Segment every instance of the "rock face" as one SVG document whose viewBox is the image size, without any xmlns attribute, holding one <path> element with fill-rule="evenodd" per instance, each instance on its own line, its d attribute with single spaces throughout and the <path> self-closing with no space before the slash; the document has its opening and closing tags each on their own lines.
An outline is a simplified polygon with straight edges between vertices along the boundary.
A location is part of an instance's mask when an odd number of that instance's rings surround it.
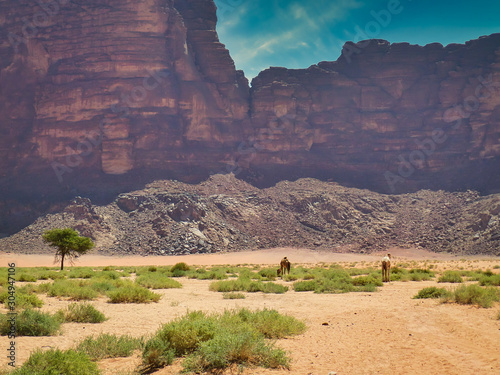
<svg viewBox="0 0 500 375">
<path fill-rule="evenodd" d="M 387 192 L 412 191 L 423 188 L 465 189 L 470 187 L 484 191 L 498 189 L 500 181 L 497 173 L 500 161 L 500 33 L 461 45 L 430 44 L 424 47 L 402 43 L 392 45 L 382 40 L 346 44 L 343 55 L 335 62 L 323 62 L 304 70 L 272 68 L 260 73 L 252 82 L 252 120 L 257 137 L 256 148 L 260 150 L 253 163 L 267 164 L 270 170 L 277 165 L 298 167 L 337 181 Z"/>
<path fill-rule="evenodd" d="M 216 9 L 213 1 L 193 0 L 188 1 L 156 0 L 134 1 L 112 0 L 77 1 L 55 0 L 44 4 L 45 9 L 28 1 L 4 1 L 0 6 L 0 57 L 1 65 L 0 88 L 0 133 L 0 170 L 3 175 L 21 179 L 27 173 L 48 186 L 69 184 L 77 187 L 75 174 L 84 174 L 93 180 L 100 175 L 119 175 L 142 170 L 163 170 L 189 176 L 189 169 L 220 169 L 249 125 L 248 117 L 249 95 L 248 81 L 235 68 L 229 53 L 219 41 L 215 31 Z"/>
<path fill-rule="evenodd" d="M 59 209 L 59 202 L 79 194 L 100 201 L 158 178 L 177 178 L 189 182 L 198 181 L 215 172 L 231 172 L 259 185 L 268 185 L 283 178 L 316 177 L 383 192 L 407 192 L 422 188 L 458 190 L 472 188 L 486 193 L 500 188 L 500 35 L 494 35 L 460 45 L 443 46 L 434 44 L 422 47 L 376 40 L 346 45 L 346 53 L 335 62 L 323 62 L 304 70 L 268 69 L 253 80 L 251 90 L 242 72 L 236 70 L 233 61 L 216 34 L 216 9 L 212 0 L 49 0 L 45 1 L 9 0 L 0 3 L 0 207 L 0 233 L 21 227 L 41 213 Z"/>
</svg>

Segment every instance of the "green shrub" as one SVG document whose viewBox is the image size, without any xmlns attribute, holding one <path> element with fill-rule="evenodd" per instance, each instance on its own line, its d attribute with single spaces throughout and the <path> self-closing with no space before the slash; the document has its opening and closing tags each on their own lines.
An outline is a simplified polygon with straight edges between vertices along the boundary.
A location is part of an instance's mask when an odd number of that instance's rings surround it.
<svg viewBox="0 0 500 375">
<path fill-rule="evenodd" d="M 33 274 L 23 273 L 22 273 L 18 276 L 17 281 L 22 282 L 36 282 L 38 279 L 38 277 Z"/>
<path fill-rule="evenodd" d="M 490 287 L 484 288 L 475 284 L 466 286 L 462 286 L 453 291 L 452 295 L 448 297 L 443 299 L 444 302 L 448 302 L 452 301 L 459 304 L 472 305 L 476 305 L 485 308 L 491 307 L 493 303 L 499 300 L 500 293 L 498 289 L 494 287 Z"/>
<path fill-rule="evenodd" d="M 209 286 L 209 291 L 224 292 L 245 291 L 250 283 L 250 281 L 248 280 L 236 279 L 238 280 L 231 280 L 212 282 Z"/>
<path fill-rule="evenodd" d="M 293 287 L 296 292 L 313 291 L 318 287 L 318 282 L 315 280 L 306 280 L 304 281 L 300 281 L 293 283 Z"/>
<path fill-rule="evenodd" d="M 12 375 L 57 375 L 61 374 L 82 375 L 97 375 L 101 374 L 98 368 L 97 364 L 93 363 L 84 353 L 79 353 L 73 350 L 62 351 L 58 349 L 52 349 L 45 351 L 39 349 L 30 355 L 29 359 L 19 369 L 9 374 Z"/>
<path fill-rule="evenodd" d="M 288 282 L 293 281 L 299 280 L 300 279 L 299 275 L 295 274 L 287 274 L 283 276 L 282 277 L 283 280 Z"/>
<path fill-rule="evenodd" d="M 283 294 L 284 293 L 288 291 L 288 286 L 285 286 L 271 282 L 257 282 L 255 283 L 251 283 L 251 287 L 252 285 L 254 286 L 256 290 L 254 291 L 259 291 L 265 293 Z"/>
<path fill-rule="evenodd" d="M 98 292 L 92 289 L 90 281 L 84 280 L 68 280 L 56 280 L 51 284 L 49 284 L 47 292 L 48 296 L 55 297 L 69 297 L 70 300 L 92 300 L 98 297 Z"/>
<path fill-rule="evenodd" d="M 282 315 L 275 310 L 264 309 L 259 311 L 251 312 L 245 309 L 241 309 L 236 315 L 242 322 L 247 322 L 255 329 L 264 335 L 267 339 L 280 339 L 285 337 L 297 335 L 303 333 L 306 329 L 305 324 L 290 316 Z M 236 314 L 233 312 L 229 313 L 225 312 L 231 316 Z"/>
<path fill-rule="evenodd" d="M 92 305 L 87 303 L 81 304 L 73 303 L 68 306 L 67 311 L 63 311 L 64 319 L 66 322 L 89 323 L 101 323 L 107 319 L 103 313 L 99 311 Z"/>
<path fill-rule="evenodd" d="M 287 292 L 289 287 L 280 285 L 275 283 L 269 282 L 253 281 L 246 278 L 238 278 L 237 280 L 233 280 L 219 281 L 211 283 L 208 289 L 212 291 L 223 292 L 228 292 L 243 291 L 252 292 L 274 293 L 279 294 Z"/>
<path fill-rule="evenodd" d="M 76 350 L 79 352 L 84 353 L 93 361 L 97 361 L 108 358 L 127 357 L 131 356 L 134 350 L 142 348 L 142 340 L 128 336 L 119 336 L 108 334 L 101 334 L 96 338 L 92 337 L 87 337 L 78 345 Z"/>
<path fill-rule="evenodd" d="M 146 342 L 142 355 L 142 363 L 138 370 L 142 374 L 150 374 L 155 370 L 172 364 L 175 357 L 175 352 L 168 341 L 165 341 L 160 338 L 156 336 Z"/>
<path fill-rule="evenodd" d="M 277 276 L 277 269 L 275 268 L 263 268 L 265 269 L 261 269 L 258 273 L 264 280 L 275 280 Z"/>
<path fill-rule="evenodd" d="M 83 267 L 85 268 L 80 267 L 76 267 L 71 269 L 68 274 L 67 277 L 71 279 L 72 278 L 76 278 L 89 279 L 97 275 L 97 273 L 90 268 L 88 267 Z"/>
<path fill-rule="evenodd" d="M 367 276 L 359 276 L 352 279 L 352 284 L 355 286 L 366 286 L 370 285 L 375 286 L 382 286 L 383 284 L 381 280 L 371 275 Z"/>
<path fill-rule="evenodd" d="M 193 352 L 198 346 L 200 342 L 209 340 L 215 336 L 217 329 L 216 319 L 208 316 L 205 313 L 197 311 L 188 314 L 184 317 L 176 320 L 163 326 L 157 334 L 157 336 L 165 342 L 169 342 L 176 356 L 182 356 Z"/>
<path fill-rule="evenodd" d="M 150 272 L 142 275 L 137 278 L 135 282 L 139 285 L 147 288 L 158 289 L 182 288 L 182 284 L 179 282 L 170 278 L 164 274 L 155 272 Z"/>
<path fill-rule="evenodd" d="M 190 269 L 190 268 L 186 263 L 182 262 L 180 263 L 178 263 L 173 266 L 170 271 L 173 273 L 174 272 L 177 270 L 184 271 L 189 271 Z"/>
<path fill-rule="evenodd" d="M 35 310 L 27 309 L 16 316 L 15 324 L 16 334 L 18 336 L 52 336 L 57 334 L 60 328 L 60 321 L 55 316 Z M 0 335 L 8 335 L 11 331 L 12 326 L 9 320 L 10 316 L 1 314 L 0 317 Z"/>
<path fill-rule="evenodd" d="M 186 273 L 188 272 L 178 269 L 175 270 L 171 273 L 171 277 L 182 277 L 186 276 Z"/>
<path fill-rule="evenodd" d="M 411 269 L 408 274 L 409 280 L 412 281 L 426 281 L 430 280 L 435 277 L 434 273 L 428 269 Z"/>
<path fill-rule="evenodd" d="M 16 310 L 22 310 L 28 308 L 39 308 L 43 306 L 43 301 L 34 294 L 26 293 L 24 287 L 20 288 L 16 288 L 15 294 L 9 295 L 7 290 L 0 292 L 0 303 L 4 303 L 6 309 L 10 309 L 10 307 L 15 307 Z M 14 304 L 9 305 L 9 302 L 13 302 Z M 13 301 L 12 296 L 16 297 Z M 9 300 L 9 296 L 11 297 Z"/>
<path fill-rule="evenodd" d="M 444 274 L 439 277 L 438 282 L 439 283 L 447 282 L 450 283 L 460 283 L 464 282 L 462 277 L 458 271 L 445 271 Z"/>
<path fill-rule="evenodd" d="M 129 285 L 125 285 L 107 293 L 109 303 L 143 303 L 158 302 L 161 297 L 162 296 L 149 290 L 143 287 L 130 283 Z"/>
<path fill-rule="evenodd" d="M 240 293 L 228 292 L 230 293 L 224 293 L 223 296 L 224 299 L 244 299 L 246 298 L 244 294 Z"/>
<path fill-rule="evenodd" d="M 449 291 L 443 288 L 431 287 L 426 287 L 428 288 L 424 288 L 417 293 L 413 298 L 416 299 L 439 298 L 446 297 L 450 295 Z"/>
<path fill-rule="evenodd" d="M 500 286 L 500 274 L 493 274 L 489 275 L 483 274 L 479 279 L 479 284 L 482 286 Z"/>
<path fill-rule="evenodd" d="M 223 270 L 212 270 L 208 271 L 203 269 L 198 269 L 198 270 L 190 275 L 191 278 L 195 278 L 201 280 L 223 280 L 228 278 L 228 277 L 227 273 Z"/>
<path fill-rule="evenodd" d="M 274 348 L 273 344 L 265 340 L 266 337 L 277 338 L 300 333 L 305 330 L 305 326 L 293 318 L 281 315 L 272 310 L 253 312 L 244 309 L 237 311 L 227 311 L 221 315 L 208 315 L 202 312 L 192 312 L 183 317 L 164 325 L 146 344 L 143 356 L 142 372 L 151 371 L 171 363 L 174 356 L 186 356 L 183 365 L 185 371 L 201 372 L 224 369 L 232 364 L 249 364 L 273 368 L 288 367 L 290 360 L 282 350 Z"/>
<path fill-rule="evenodd" d="M 196 351 L 187 357 L 183 364 L 184 371 L 189 371 L 197 373 L 224 369 L 233 364 L 247 364 L 272 368 L 289 368 L 290 360 L 282 349 L 276 349 L 272 343 L 266 343 L 262 337 L 255 334 L 252 330 L 248 328 L 239 332 L 221 332 L 211 340 L 207 341 L 201 343 Z"/>
<path fill-rule="evenodd" d="M 110 270 L 108 271 L 103 271 L 99 273 L 96 273 L 95 277 L 97 277 L 101 279 L 105 279 L 116 280 L 120 279 L 123 276 L 127 276 L 122 273 L 118 272 L 114 270 Z"/>
</svg>

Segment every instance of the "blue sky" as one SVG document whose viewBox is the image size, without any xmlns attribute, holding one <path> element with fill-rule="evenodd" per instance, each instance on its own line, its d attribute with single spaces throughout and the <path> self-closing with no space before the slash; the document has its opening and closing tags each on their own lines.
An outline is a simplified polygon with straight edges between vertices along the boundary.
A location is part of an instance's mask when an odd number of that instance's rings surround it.
<svg viewBox="0 0 500 375">
<path fill-rule="evenodd" d="M 263 70 L 271 66 L 283 66 L 289 68 L 306 68 L 321 61 L 333 61 L 340 57 L 342 46 L 345 42 L 357 38 L 360 29 L 370 38 L 384 39 L 393 42 L 407 42 L 421 45 L 436 42 L 446 45 L 452 43 L 462 43 L 480 36 L 500 32 L 500 1 L 494 0 L 322 0 L 215 0 L 218 10 L 219 22 L 217 28 L 220 40 L 229 50 L 236 64 L 237 69 L 242 69 L 250 80 Z"/>
</svg>

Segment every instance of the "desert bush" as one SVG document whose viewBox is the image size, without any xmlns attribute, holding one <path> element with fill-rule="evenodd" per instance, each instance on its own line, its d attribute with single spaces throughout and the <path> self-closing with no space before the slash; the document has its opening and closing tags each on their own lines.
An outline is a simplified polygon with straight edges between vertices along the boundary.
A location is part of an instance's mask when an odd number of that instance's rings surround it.
<svg viewBox="0 0 500 375">
<path fill-rule="evenodd" d="M 189 274 L 189 277 L 192 278 L 202 280 L 223 280 L 228 278 L 228 274 L 223 270 L 211 270 L 207 271 L 206 269 L 197 269 L 196 271 Z"/>
<path fill-rule="evenodd" d="M 23 272 L 17 277 L 17 281 L 22 282 L 35 282 L 38 280 L 38 276 L 37 275 L 24 272 Z"/>
<path fill-rule="evenodd" d="M 170 278 L 162 273 L 152 272 L 148 272 L 138 277 L 135 281 L 138 285 L 148 288 L 157 289 L 182 288 L 182 284 L 179 282 Z"/>
<path fill-rule="evenodd" d="M 61 323 L 55 316 L 35 310 L 30 309 L 26 309 L 16 316 L 16 336 L 52 336 L 57 334 L 60 328 Z M 10 316 L 1 314 L 0 317 L 0 335 L 8 335 L 11 330 L 11 322 L 8 320 Z"/>
<path fill-rule="evenodd" d="M 83 353 L 79 353 L 73 350 L 62 351 L 58 349 L 52 349 L 45 351 L 39 349 L 30 355 L 29 359 L 18 369 L 9 374 L 12 375 L 57 375 L 61 374 L 82 375 L 97 375 L 101 374 L 97 365 L 90 360 L 88 356 Z"/>
<path fill-rule="evenodd" d="M 181 318 L 173 321 L 163 326 L 156 335 L 165 342 L 168 342 L 173 350 L 176 356 L 182 356 L 193 352 L 198 346 L 200 342 L 212 339 L 215 335 L 218 328 L 215 317 L 211 317 L 200 311 L 192 312 Z"/>
<path fill-rule="evenodd" d="M 265 280 L 275 280 L 277 276 L 277 268 L 263 268 L 257 273 Z"/>
<path fill-rule="evenodd" d="M 90 281 L 86 280 L 69 280 L 65 279 L 63 280 L 56 280 L 51 284 L 47 286 L 48 290 L 47 291 L 48 296 L 55 297 L 69 297 L 70 300 L 92 300 L 98 297 L 98 292 L 92 289 Z"/>
<path fill-rule="evenodd" d="M 346 272 L 351 276 L 370 275 L 370 274 L 375 273 L 379 271 L 377 268 L 377 270 L 371 267 L 367 268 L 355 268 L 347 269 Z"/>
<path fill-rule="evenodd" d="M 226 292 L 245 291 L 250 283 L 250 280 L 243 279 L 239 279 L 235 280 L 229 280 L 212 282 L 209 286 L 210 291 L 222 292 Z"/>
<path fill-rule="evenodd" d="M 142 355 L 142 363 L 138 369 L 140 374 L 150 374 L 155 370 L 172 364 L 174 360 L 175 356 L 175 351 L 171 347 L 170 343 L 156 336 L 149 340 L 145 343 L 144 348 Z"/>
<path fill-rule="evenodd" d="M 77 346 L 76 350 L 79 352 L 84 353 L 93 361 L 97 361 L 108 358 L 127 357 L 131 356 L 134 350 L 142 348 L 143 343 L 141 339 L 134 338 L 130 336 L 119 336 L 108 334 L 101 334 L 95 338 L 93 336 L 87 337 Z"/>
<path fill-rule="evenodd" d="M 183 365 L 185 371 L 200 372 L 223 369 L 233 364 L 249 364 L 273 368 L 288 367 L 290 360 L 282 350 L 274 348 L 272 343 L 265 341 L 265 337 L 275 338 L 300 333 L 306 328 L 303 324 L 290 317 L 283 316 L 272 310 L 253 312 L 243 309 L 238 311 L 227 311 L 221 315 L 209 315 L 199 311 L 190 313 L 183 317 L 164 325 L 145 345 L 142 368 L 150 371 L 164 366 L 172 362 L 174 356 L 186 356 Z"/>
<path fill-rule="evenodd" d="M 223 296 L 224 299 L 244 299 L 246 298 L 244 294 L 242 293 L 228 292 L 230 293 L 224 293 Z"/>
<path fill-rule="evenodd" d="M 9 294 L 8 290 L 4 290 L 0 292 L 0 303 L 4 303 L 6 309 L 9 309 L 14 306 L 16 310 L 22 310 L 28 308 L 39 308 L 43 306 L 43 301 L 34 294 L 27 292 L 24 286 L 20 288 L 16 288 L 15 294 Z M 14 302 L 14 305 L 9 305 L 9 302 Z M 11 298 L 15 298 L 14 300 Z"/>
<path fill-rule="evenodd" d="M 100 279 L 105 279 L 116 280 L 120 279 L 120 278 L 128 275 L 129 274 L 124 274 L 119 272 L 115 270 L 110 270 L 108 271 L 97 272 L 94 276 Z"/>
<path fill-rule="evenodd" d="M 493 303 L 499 300 L 500 294 L 499 290 L 494 287 L 488 287 L 484 288 L 476 284 L 466 286 L 462 286 L 454 290 L 451 295 L 443 299 L 443 302 L 454 302 L 459 304 L 472 305 L 476 305 L 480 307 L 487 308 L 491 307 Z"/>
<path fill-rule="evenodd" d="M 92 269 L 88 267 L 75 267 L 71 269 L 67 275 L 68 278 L 72 279 L 76 278 L 89 279 L 95 276 L 96 276 L 97 273 Z"/>
<path fill-rule="evenodd" d="M 68 306 L 66 311 L 62 311 L 63 316 L 65 322 L 90 323 L 101 323 L 107 319 L 104 314 L 96 309 L 93 305 L 85 303 L 82 304 L 74 303 Z"/>
<path fill-rule="evenodd" d="M 352 284 L 355 286 L 366 286 L 370 285 L 375 286 L 383 286 L 383 282 L 378 277 L 374 277 L 371 275 L 367 276 L 359 276 L 352 279 Z"/>
<path fill-rule="evenodd" d="M 256 292 L 270 293 L 281 294 L 287 292 L 289 287 L 280 285 L 275 283 L 269 282 L 253 281 L 249 279 L 241 277 L 235 280 L 231 280 L 219 281 L 211 283 L 208 289 L 212 291 L 223 292 L 228 292 L 245 291 L 253 293 Z"/>
<path fill-rule="evenodd" d="M 404 280 L 406 274 L 407 276 L 408 272 L 408 271 L 403 268 L 401 268 L 397 266 L 392 266 L 390 271 L 391 273 L 391 281 L 406 281 L 410 279 Z M 377 271 L 381 274 L 381 270 Z"/>
<path fill-rule="evenodd" d="M 479 279 L 479 284 L 482 286 L 500 286 L 500 274 L 493 274 L 489 275 L 483 274 Z"/>
<path fill-rule="evenodd" d="M 298 274 L 290 273 L 292 274 L 287 274 L 282 276 L 282 279 L 285 281 L 291 282 L 292 281 L 296 281 L 300 279 L 299 275 Z"/>
<path fill-rule="evenodd" d="M 315 280 L 306 280 L 302 281 L 294 282 L 293 287 L 296 292 L 313 291 L 318 287 L 318 282 Z"/>
<path fill-rule="evenodd" d="M 92 282 L 91 286 L 93 290 L 100 294 L 104 294 L 105 295 L 109 291 L 117 289 L 122 283 L 120 283 L 121 280 L 98 279 L 97 279 L 93 279 Z"/>
<path fill-rule="evenodd" d="M 444 288 L 431 287 L 427 287 L 420 290 L 413 298 L 416 299 L 438 298 L 440 298 L 445 297 L 450 295 L 450 292 Z"/>
<path fill-rule="evenodd" d="M 182 262 L 175 264 L 170 270 L 172 273 L 177 270 L 184 271 L 189 271 L 190 269 L 190 268 L 186 263 Z"/>
<path fill-rule="evenodd" d="M 143 303 L 158 302 L 161 297 L 162 296 L 149 290 L 145 288 L 131 282 L 121 286 L 116 289 L 112 290 L 107 293 L 109 303 Z"/>
<path fill-rule="evenodd" d="M 251 282 L 248 287 L 248 292 L 261 292 L 265 293 L 282 294 L 288 291 L 288 286 L 285 286 L 271 282 Z"/>
<path fill-rule="evenodd" d="M 439 277 L 438 282 L 439 283 L 447 282 L 450 283 L 460 283 L 464 282 L 462 277 L 458 271 L 445 271 L 444 274 Z"/>
<path fill-rule="evenodd" d="M 247 322 L 255 329 L 264 335 L 267 339 L 279 339 L 300 334 L 304 332 L 306 328 L 304 323 L 290 316 L 280 314 L 275 310 L 270 310 L 266 309 L 253 312 L 246 309 L 242 309 L 237 312 L 226 312 L 221 318 L 223 322 L 226 317 L 228 317 L 230 321 L 231 316 L 235 316 L 242 322 Z"/>
<path fill-rule="evenodd" d="M 40 279 L 45 280 L 49 279 L 54 280 L 59 280 L 66 279 L 67 275 L 67 271 L 59 271 L 51 270 L 53 271 L 44 272 L 40 275 Z"/>
<path fill-rule="evenodd" d="M 411 269 L 408 273 L 408 277 L 410 281 L 426 281 L 430 280 L 435 277 L 435 274 L 429 269 Z"/>
<path fill-rule="evenodd" d="M 218 370 L 222 370 L 233 364 L 247 364 L 271 368 L 289 368 L 290 360 L 282 349 L 275 348 L 272 343 L 266 343 L 262 336 L 256 335 L 251 329 L 247 328 L 236 333 L 223 331 L 211 340 L 202 342 L 197 350 L 186 358 L 183 364 L 184 371 L 196 372 L 197 373 Z"/>
</svg>

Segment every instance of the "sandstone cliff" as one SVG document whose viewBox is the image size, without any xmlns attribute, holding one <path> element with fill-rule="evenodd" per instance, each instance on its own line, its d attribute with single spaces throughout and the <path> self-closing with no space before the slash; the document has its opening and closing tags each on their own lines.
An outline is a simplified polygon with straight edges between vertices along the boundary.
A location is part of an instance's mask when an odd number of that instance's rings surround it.
<svg viewBox="0 0 500 375">
<path fill-rule="evenodd" d="M 260 73 L 252 82 L 252 119 L 255 132 L 261 135 L 256 144 L 259 151 L 255 163 L 266 163 L 271 170 L 274 164 L 292 165 L 336 181 L 388 192 L 412 191 L 423 188 L 442 188 L 450 190 L 472 188 L 481 190 L 498 189 L 500 182 L 498 175 L 500 144 L 500 33 L 461 45 L 430 44 L 424 47 L 402 43 L 392 45 L 382 40 L 346 44 L 344 53 L 336 62 L 323 62 L 304 70 L 272 68 Z"/>
<path fill-rule="evenodd" d="M 335 62 L 323 62 L 304 70 L 268 69 L 253 80 L 251 90 L 242 72 L 238 71 L 216 32 L 216 9 L 212 0 L 55 0 L 40 2 L 6 0 L 0 3 L 0 213 L 0 232 L 21 227 L 42 212 L 59 209 L 59 202 L 79 194 L 99 200 L 111 199 L 115 193 L 137 188 L 156 178 L 174 178 L 197 182 L 212 173 L 231 172 L 257 185 L 267 185 L 285 178 L 315 177 L 385 192 L 406 192 L 423 188 L 455 190 L 476 189 L 486 193 L 500 188 L 500 142 L 500 34 L 458 45 L 443 46 L 434 44 L 423 47 L 375 40 L 346 45 L 346 53 Z"/>
</svg>

